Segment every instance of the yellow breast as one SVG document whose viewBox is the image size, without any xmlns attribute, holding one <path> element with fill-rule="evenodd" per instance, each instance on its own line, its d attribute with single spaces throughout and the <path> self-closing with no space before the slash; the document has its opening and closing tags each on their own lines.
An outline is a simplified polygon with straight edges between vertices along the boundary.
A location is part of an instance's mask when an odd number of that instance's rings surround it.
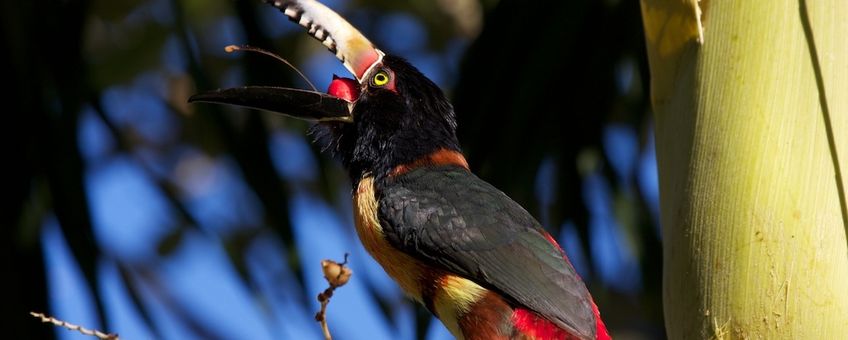
<svg viewBox="0 0 848 340">
<path fill-rule="evenodd" d="M 368 252 L 401 287 L 405 293 L 420 303 L 423 302 L 421 294 L 421 284 L 425 270 L 424 265 L 410 256 L 392 247 L 385 238 L 377 216 L 378 206 L 375 196 L 372 177 L 366 177 L 360 181 L 353 201 L 356 231 L 363 245 Z"/>
</svg>

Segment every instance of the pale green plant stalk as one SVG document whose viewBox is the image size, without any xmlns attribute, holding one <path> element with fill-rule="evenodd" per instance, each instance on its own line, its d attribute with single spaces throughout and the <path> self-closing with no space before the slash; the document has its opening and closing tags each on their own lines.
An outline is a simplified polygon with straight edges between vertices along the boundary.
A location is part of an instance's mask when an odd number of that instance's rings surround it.
<svg viewBox="0 0 848 340">
<path fill-rule="evenodd" d="M 652 101 L 655 112 L 657 155 L 660 180 L 661 223 L 663 227 L 664 271 L 663 288 L 666 328 L 670 339 L 723 338 L 768 339 L 839 339 L 848 336 L 848 245 L 846 241 L 845 170 L 848 151 L 848 0 L 790 1 L 682 0 L 641 0 L 652 79 Z"/>
</svg>

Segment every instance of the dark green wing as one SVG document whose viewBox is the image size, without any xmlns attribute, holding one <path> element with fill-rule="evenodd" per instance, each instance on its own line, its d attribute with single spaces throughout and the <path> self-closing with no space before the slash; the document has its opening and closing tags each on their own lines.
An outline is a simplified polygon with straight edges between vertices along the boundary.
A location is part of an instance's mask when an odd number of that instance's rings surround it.
<svg viewBox="0 0 848 340">
<path fill-rule="evenodd" d="M 452 166 L 419 168 L 399 176 L 378 182 L 377 197 L 379 204 L 379 216 L 384 233 L 392 245 L 417 258 L 470 279 L 487 288 L 497 291 L 516 304 L 531 309 L 567 330 L 582 335 L 594 337 L 595 327 L 590 296 L 585 286 L 573 269 L 564 259 L 560 250 L 547 239 L 540 225 L 528 212 L 500 191 L 463 168 Z"/>
</svg>

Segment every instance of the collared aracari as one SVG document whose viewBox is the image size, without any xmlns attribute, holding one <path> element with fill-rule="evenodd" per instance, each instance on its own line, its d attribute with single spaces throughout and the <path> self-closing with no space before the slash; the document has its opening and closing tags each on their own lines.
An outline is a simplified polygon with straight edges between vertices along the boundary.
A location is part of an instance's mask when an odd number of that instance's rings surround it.
<svg viewBox="0 0 848 340">
<path fill-rule="evenodd" d="M 317 122 L 312 129 L 321 144 L 343 163 L 353 183 L 353 201 L 356 231 L 365 248 L 410 297 L 425 306 L 459 339 L 610 339 L 609 335 L 587 289 L 556 242 L 528 212 L 502 192 L 471 173 L 459 147 L 453 108 L 439 87 L 402 58 L 382 52 L 341 16 L 314 0 L 265 0 L 324 44 L 357 79 L 334 78 L 327 93 L 276 87 L 244 87 L 213 91 L 194 95 L 188 101 L 227 104 L 266 110 Z"/>
</svg>

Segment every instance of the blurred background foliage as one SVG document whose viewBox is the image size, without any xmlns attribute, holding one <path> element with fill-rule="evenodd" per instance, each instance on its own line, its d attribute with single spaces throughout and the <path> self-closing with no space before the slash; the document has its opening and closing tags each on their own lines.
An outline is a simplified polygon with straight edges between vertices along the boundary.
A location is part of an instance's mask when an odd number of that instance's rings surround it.
<svg viewBox="0 0 848 340">
<path fill-rule="evenodd" d="M 320 339 L 319 327 L 312 318 L 318 306 L 314 296 L 325 288 L 318 261 L 351 253 L 353 280 L 335 294 L 327 315 L 337 339 L 447 339 L 450 335 L 426 312 L 410 303 L 358 244 L 352 225 L 349 182 L 338 164 L 309 143 L 305 123 L 265 113 L 206 105 L 188 106 L 185 99 L 196 91 L 244 84 L 307 87 L 286 65 L 261 55 L 223 52 L 227 44 L 248 44 L 276 52 L 300 67 L 319 88 L 326 88 L 333 74 L 347 73 L 333 56 L 275 10 L 258 1 L 156 0 L 39 0 L 2 2 L 4 52 L 8 150 L 3 245 L 7 282 L 2 333 L 13 338 L 78 338 L 77 334 L 38 323 L 27 311 L 45 311 L 64 320 L 117 333 L 126 339 Z M 460 138 L 473 170 L 521 203 L 559 239 L 590 288 L 613 335 L 621 339 L 664 338 L 660 294 L 661 253 L 657 217 L 657 180 L 647 92 L 647 68 L 637 1 L 415 0 L 326 0 L 385 51 L 406 57 L 441 86 L 454 101 L 460 124 Z"/>
</svg>

